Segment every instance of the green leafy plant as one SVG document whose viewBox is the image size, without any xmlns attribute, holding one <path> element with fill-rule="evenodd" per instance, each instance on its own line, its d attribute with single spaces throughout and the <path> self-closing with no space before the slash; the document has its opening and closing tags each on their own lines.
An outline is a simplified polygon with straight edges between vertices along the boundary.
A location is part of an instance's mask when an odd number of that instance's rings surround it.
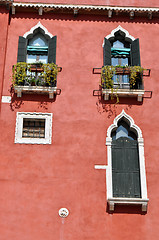
<svg viewBox="0 0 159 240">
<path fill-rule="evenodd" d="M 115 95 L 117 99 L 117 100 L 116 104 L 117 103 L 119 102 L 119 98 L 117 94 L 117 89 L 114 89 L 113 86 L 114 84 L 113 79 L 113 75 L 114 75 L 116 71 L 116 67 L 112 66 L 110 66 L 106 65 L 108 66 L 104 66 L 102 67 L 101 76 L 101 84 L 102 88 L 107 89 L 111 89 L 111 99 L 115 98 L 113 96 Z"/>
<path fill-rule="evenodd" d="M 16 64 L 15 64 L 12 69 L 12 81 L 14 86 L 17 85 L 29 85 L 48 86 L 52 86 L 50 87 L 56 86 L 56 81 L 58 72 L 58 68 L 56 64 L 52 63 L 44 64 L 40 62 L 34 63 L 30 63 L 20 62 Z M 36 71 L 32 70 L 36 65 Z M 38 68 L 41 68 L 39 71 Z"/>
<path fill-rule="evenodd" d="M 113 66 L 104 66 L 102 67 L 101 76 L 101 86 L 105 89 L 111 89 L 113 92 L 113 78 L 112 80 L 114 73 L 115 75 L 115 67 Z"/>
<path fill-rule="evenodd" d="M 13 65 L 12 72 L 12 79 L 13 85 L 24 85 L 25 83 L 25 81 L 27 77 L 27 71 L 26 71 L 28 67 L 27 65 L 28 64 L 24 62 L 20 62 L 15 65 Z"/>
<path fill-rule="evenodd" d="M 138 82 L 142 82 L 142 78 L 144 69 L 140 66 L 131 66 L 130 69 L 130 76 L 129 78 L 130 88 L 135 88 L 135 86 L 137 83 Z"/>
<path fill-rule="evenodd" d="M 42 76 L 43 76 L 45 82 L 50 86 L 51 86 L 55 85 L 58 72 L 58 68 L 56 64 L 52 63 L 48 64 L 43 64 L 42 68 L 43 68 Z"/>
<path fill-rule="evenodd" d="M 138 81 L 142 82 L 142 78 L 144 69 L 140 66 L 123 66 L 117 65 L 119 66 L 104 66 L 102 67 L 101 76 L 101 84 L 103 88 L 107 89 L 111 89 L 113 92 L 113 79 L 112 79 L 114 74 L 118 75 L 119 70 L 121 71 L 123 75 L 126 74 L 130 75 L 129 76 L 129 78 L 130 88 L 134 88 L 136 84 Z M 127 73 L 126 72 L 127 70 Z"/>
</svg>

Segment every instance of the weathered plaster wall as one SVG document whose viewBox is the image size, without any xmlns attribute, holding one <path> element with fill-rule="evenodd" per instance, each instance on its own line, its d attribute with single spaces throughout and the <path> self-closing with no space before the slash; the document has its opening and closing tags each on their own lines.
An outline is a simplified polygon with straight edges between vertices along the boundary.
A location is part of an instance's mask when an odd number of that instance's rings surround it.
<svg viewBox="0 0 159 240">
<path fill-rule="evenodd" d="M 1 29 L 0 38 L 0 44 L 1 42 L 0 47 L 0 100 L 2 95 L 3 80 L 3 77 L 5 60 L 6 50 L 7 38 L 8 22 L 9 15 L 8 12 L 5 7 L 1 7 L 0 10 L 0 25 Z"/>
<path fill-rule="evenodd" d="M 159 196 L 157 189 L 159 182 L 158 174 L 159 170 L 158 159 L 159 152 L 157 143 L 159 130 L 158 123 L 159 114 L 158 109 L 159 105 L 158 96 L 159 87 L 158 76 L 158 37 L 159 26 L 157 21 L 144 19 L 136 19 L 132 21 L 128 18 L 122 19 L 114 18 L 109 21 L 104 17 L 96 16 L 80 16 L 76 18 L 66 15 L 43 15 L 40 19 L 38 15 L 20 13 L 12 16 L 9 28 L 3 95 L 10 95 L 10 78 L 13 64 L 16 63 L 18 43 L 18 38 L 40 21 L 53 35 L 57 35 L 57 64 L 63 68 L 62 72 L 58 74 L 58 88 L 62 89 L 61 95 L 57 97 L 55 101 L 49 101 L 47 96 L 37 96 L 25 95 L 20 99 L 13 96 L 11 104 L 3 103 L 1 107 L 1 135 L 0 182 L 0 213 L 1 239 L 6 240 L 13 239 L 22 240 L 50 240 L 54 239 L 65 240 L 101 240 L 105 239 L 112 240 L 119 240 L 158 239 L 159 209 L 157 203 Z M 124 109 L 134 120 L 137 125 L 141 128 L 145 142 L 145 153 L 149 203 L 147 215 L 142 215 L 139 207 L 117 207 L 115 214 L 109 214 L 106 210 L 106 195 L 105 170 L 94 170 L 94 164 L 106 164 L 106 150 L 105 141 L 107 129 L 115 117 Z M 136 100 L 128 99 L 120 100 L 119 104 L 115 105 L 110 102 L 102 102 L 97 97 L 93 97 L 93 90 L 98 88 L 100 75 L 92 75 L 92 67 L 101 67 L 103 63 L 103 56 L 102 45 L 104 37 L 119 25 L 128 30 L 131 35 L 140 39 L 140 46 L 142 66 L 146 68 L 151 68 L 151 77 L 145 79 L 145 90 L 153 90 L 153 98 L 145 99 L 140 105 Z M 34 112 L 53 112 L 53 140 L 51 145 L 26 145 L 14 144 L 15 124 L 17 111 Z M 70 211 L 70 215 L 63 222 L 58 215 L 58 210 L 62 207 L 67 207 Z"/>
</svg>

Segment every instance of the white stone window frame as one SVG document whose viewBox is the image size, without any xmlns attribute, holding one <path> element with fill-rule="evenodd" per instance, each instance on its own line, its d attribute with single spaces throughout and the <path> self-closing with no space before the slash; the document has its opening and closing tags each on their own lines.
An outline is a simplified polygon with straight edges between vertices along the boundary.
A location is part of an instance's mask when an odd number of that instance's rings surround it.
<svg viewBox="0 0 159 240">
<path fill-rule="evenodd" d="M 40 113 L 32 112 L 34 113 L 28 112 L 17 112 L 16 121 L 15 138 L 15 143 L 24 144 L 51 144 L 52 140 L 52 120 L 53 114 L 51 113 Z M 23 127 L 23 120 L 28 118 L 33 119 L 44 119 L 45 121 L 45 138 L 28 138 L 22 137 Z"/>
<path fill-rule="evenodd" d="M 113 124 L 108 128 L 107 133 L 106 143 L 107 149 L 107 156 L 108 164 L 106 167 L 106 175 L 107 195 L 107 200 L 109 205 L 109 209 L 110 211 L 114 211 L 114 206 L 115 204 L 126 205 L 141 205 L 142 207 L 142 211 L 147 211 L 147 207 L 149 199 L 147 197 L 147 191 L 146 176 L 145 167 L 144 146 L 144 140 L 142 136 L 142 132 L 140 128 L 135 124 L 133 119 L 127 114 L 126 114 L 124 110 L 122 110 L 121 114 L 118 115 L 114 120 Z M 122 118 L 127 122 L 129 123 L 131 131 L 133 131 L 137 134 L 138 138 L 137 139 L 138 143 L 139 155 L 140 177 L 141 194 L 141 198 L 122 198 L 113 197 L 112 172 L 112 146 L 111 148 L 112 143 L 111 132 L 117 129 L 119 120 L 123 119 Z"/>
<path fill-rule="evenodd" d="M 24 34 L 23 37 L 29 39 L 27 38 L 32 38 L 34 34 L 34 32 L 38 29 L 40 29 L 43 34 L 49 39 L 53 37 L 53 35 L 49 32 L 48 31 L 41 23 L 40 20 L 36 25 L 32 27 L 29 31 Z"/>
</svg>

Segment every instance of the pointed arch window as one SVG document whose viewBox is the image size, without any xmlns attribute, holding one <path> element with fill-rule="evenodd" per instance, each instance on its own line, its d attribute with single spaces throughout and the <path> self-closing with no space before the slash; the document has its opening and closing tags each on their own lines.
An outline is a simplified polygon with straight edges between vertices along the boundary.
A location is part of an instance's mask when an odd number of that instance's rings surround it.
<svg viewBox="0 0 159 240">
<path fill-rule="evenodd" d="M 113 197 L 139 198 L 141 197 L 140 178 L 139 159 L 138 150 L 137 137 L 135 133 L 131 131 L 129 125 L 123 120 L 121 120 L 118 124 L 118 128 L 113 132 L 112 133 L 112 173 L 113 193 Z"/>
<path fill-rule="evenodd" d="M 140 59 L 140 55 L 139 38 L 136 39 L 130 35 L 127 31 L 120 26 L 119 25 L 116 29 L 112 30 L 111 34 L 110 34 L 104 38 L 103 47 L 103 67 L 102 69 L 103 77 L 101 81 L 102 90 L 102 94 L 105 100 L 109 100 L 110 95 L 116 95 L 112 91 L 112 87 L 116 89 L 115 93 L 120 97 L 137 97 L 137 101 L 142 101 L 144 95 L 143 74 L 143 68 L 140 67 L 141 64 Z M 109 73 L 107 78 L 107 74 L 105 75 L 109 70 L 115 72 L 112 78 L 113 82 L 111 84 L 107 84 L 109 79 Z M 106 68 L 106 72 L 105 71 Z"/>
<path fill-rule="evenodd" d="M 27 51 L 27 63 L 32 63 L 37 62 L 39 61 L 43 63 L 47 63 L 48 61 L 48 41 L 41 33 L 37 33 L 34 37 L 28 40 Z"/>
<path fill-rule="evenodd" d="M 57 88 L 57 74 L 63 69 L 56 65 L 56 45 L 57 37 L 48 32 L 46 28 L 39 22 L 38 24 L 33 27 L 27 32 L 23 36 L 19 36 L 18 46 L 17 61 L 18 63 L 13 66 L 14 76 L 23 73 L 21 78 L 17 77 L 13 77 L 14 79 L 14 85 L 15 93 L 17 93 L 17 97 L 21 97 L 23 93 L 30 93 L 32 92 L 36 94 L 49 94 L 49 98 L 53 99 L 56 94 L 60 94 L 61 90 Z"/>
<path fill-rule="evenodd" d="M 140 54 L 139 39 L 135 39 L 126 37 L 126 34 L 120 29 L 118 29 L 114 34 L 114 36 L 104 38 L 103 55 L 104 55 L 103 60 L 103 65 L 122 66 L 120 67 L 129 66 L 139 66 L 141 65 L 140 60 Z M 129 79 L 129 75 L 125 74 L 118 74 L 113 76 L 114 85 L 115 89 L 116 87 L 121 88 L 130 88 Z M 137 89 L 141 89 L 142 88 L 141 81 L 138 81 L 136 86 L 133 86 Z"/>
<path fill-rule="evenodd" d="M 56 63 L 56 46 L 57 36 L 53 36 L 50 34 L 46 33 L 47 31 L 40 23 L 36 25 L 38 26 L 33 28 L 27 33 L 29 34 L 24 34 L 24 36 L 19 36 L 17 62 L 26 62 L 30 63 L 39 62 L 39 61 L 43 63 Z"/>
<path fill-rule="evenodd" d="M 141 130 L 134 123 L 133 119 L 122 110 L 122 113 L 115 118 L 114 123 L 108 129 L 106 142 L 108 154 L 107 180 L 107 198 L 109 205 L 110 210 L 114 210 L 114 204 L 136 204 L 142 205 L 142 210 L 145 211 L 147 210 L 147 202 L 148 204 L 146 181 L 145 167 L 144 150 L 144 145 Z"/>
<path fill-rule="evenodd" d="M 109 37 L 109 34 L 108 36 L 104 38 L 103 54 L 103 65 L 120 65 L 124 66 L 125 65 L 136 66 L 140 66 L 140 54 L 139 39 L 134 39 L 133 37 L 129 38 L 125 36 L 127 35 L 121 30 L 117 30 L 114 34 L 114 36 Z M 115 59 L 116 57 L 116 61 Z"/>
</svg>

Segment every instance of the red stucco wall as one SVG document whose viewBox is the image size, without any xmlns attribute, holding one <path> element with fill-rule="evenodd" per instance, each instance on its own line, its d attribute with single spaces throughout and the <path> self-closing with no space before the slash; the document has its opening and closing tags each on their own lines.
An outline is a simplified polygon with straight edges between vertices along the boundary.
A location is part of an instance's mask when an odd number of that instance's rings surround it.
<svg viewBox="0 0 159 240">
<path fill-rule="evenodd" d="M 136 19 L 132 21 L 128 18 L 113 18 L 109 21 L 103 16 L 81 16 L 74 18 L 70 15 L 52 15 L 46 14 L 42 16 L 21 13 L 11 17 L 11 21 L 9 27 L 4 81 L 3 86 L 3 96 L 10 95 L 10 78 L 13 64 L 16 63 L 18 43 L 18 38 L 40 21 L 52 35 L 57 35 L 57 64 L 63 68 L 62 72 L 58 74 L 58 88 L 62 89 L 61 95 L 57 97 L 55 101 L 50 101 L 47 96 L 33 95 L 25 95 L 21 98 L 13 96 L 11 104 L 1 103 L 1 124 L 0 145 L 1 149 L 0 168 L 0 231 L 1 239 L 6 240 L 13 239 L 22 240 L 50 240 L 54 239 L 65 240 L 101 240 L 105 239 L 112 240 L 129 240 L 150 239 L 155 240 L 159 239 L 158 226 L 159 222 L 158 217 L 159 213 L 158 202 L 159 195 L 158 190 L 159 179 L 158 174 L 159 170 L 158 159 L 159 152 L 158 143 L 158 120 L 159 114 L 158 109 L 159 105 L 158 96 L 159 87 L 158 76 L 158 33 L 159 29 L 158 20 Z M 104 170 L 94 170 L 94 164 L 106 164 L 106 149 L 105 142 L 107 129 L 123 108 L 131 116 L 142 131 L 145 143 L 145 153 L 149 203 L 147 215 L 142 214 L 140 207 L 117 207 L 114 214 L 108 213 L 106 199 L 106 175 Z M 121 99 L 119 103 L 115 105 L 110 102 L 102 104 L 98 97 L 93 97 L 93 90 L 98 88 L 100 76 L 91 74 L 93 67 L 101 67 L 103 63 L 102 43 L 104 38 L 119 25 L 128 30 L 131 35 L 140 39 L 140 48 L 142 67 L 151 68 L 151 76 L 145 79 L 145 90 L 153 91 L 152 98 L 143 100 L 140 104 L 135 99 Z M 53 112 L 52 145 L 36 145 L 14 144 L 16 116 L 17 111 L 24 112 Z M 58 211 L 62 207 L 69 208 L 70 214 L 64 221 L 58 215 Z"/>
<path fill-rule="evenodd" d="M 9 15 L 8 12 L 5 7 L 1 7 L 0 10 L 0 24 L 1 28 L 0 41 L 1 45 L 0 43 L 0 100 L 2 95 L 3 79 L 4 69 L 6 50 L 7 38 L 8 22 Z"/>
</svg>

